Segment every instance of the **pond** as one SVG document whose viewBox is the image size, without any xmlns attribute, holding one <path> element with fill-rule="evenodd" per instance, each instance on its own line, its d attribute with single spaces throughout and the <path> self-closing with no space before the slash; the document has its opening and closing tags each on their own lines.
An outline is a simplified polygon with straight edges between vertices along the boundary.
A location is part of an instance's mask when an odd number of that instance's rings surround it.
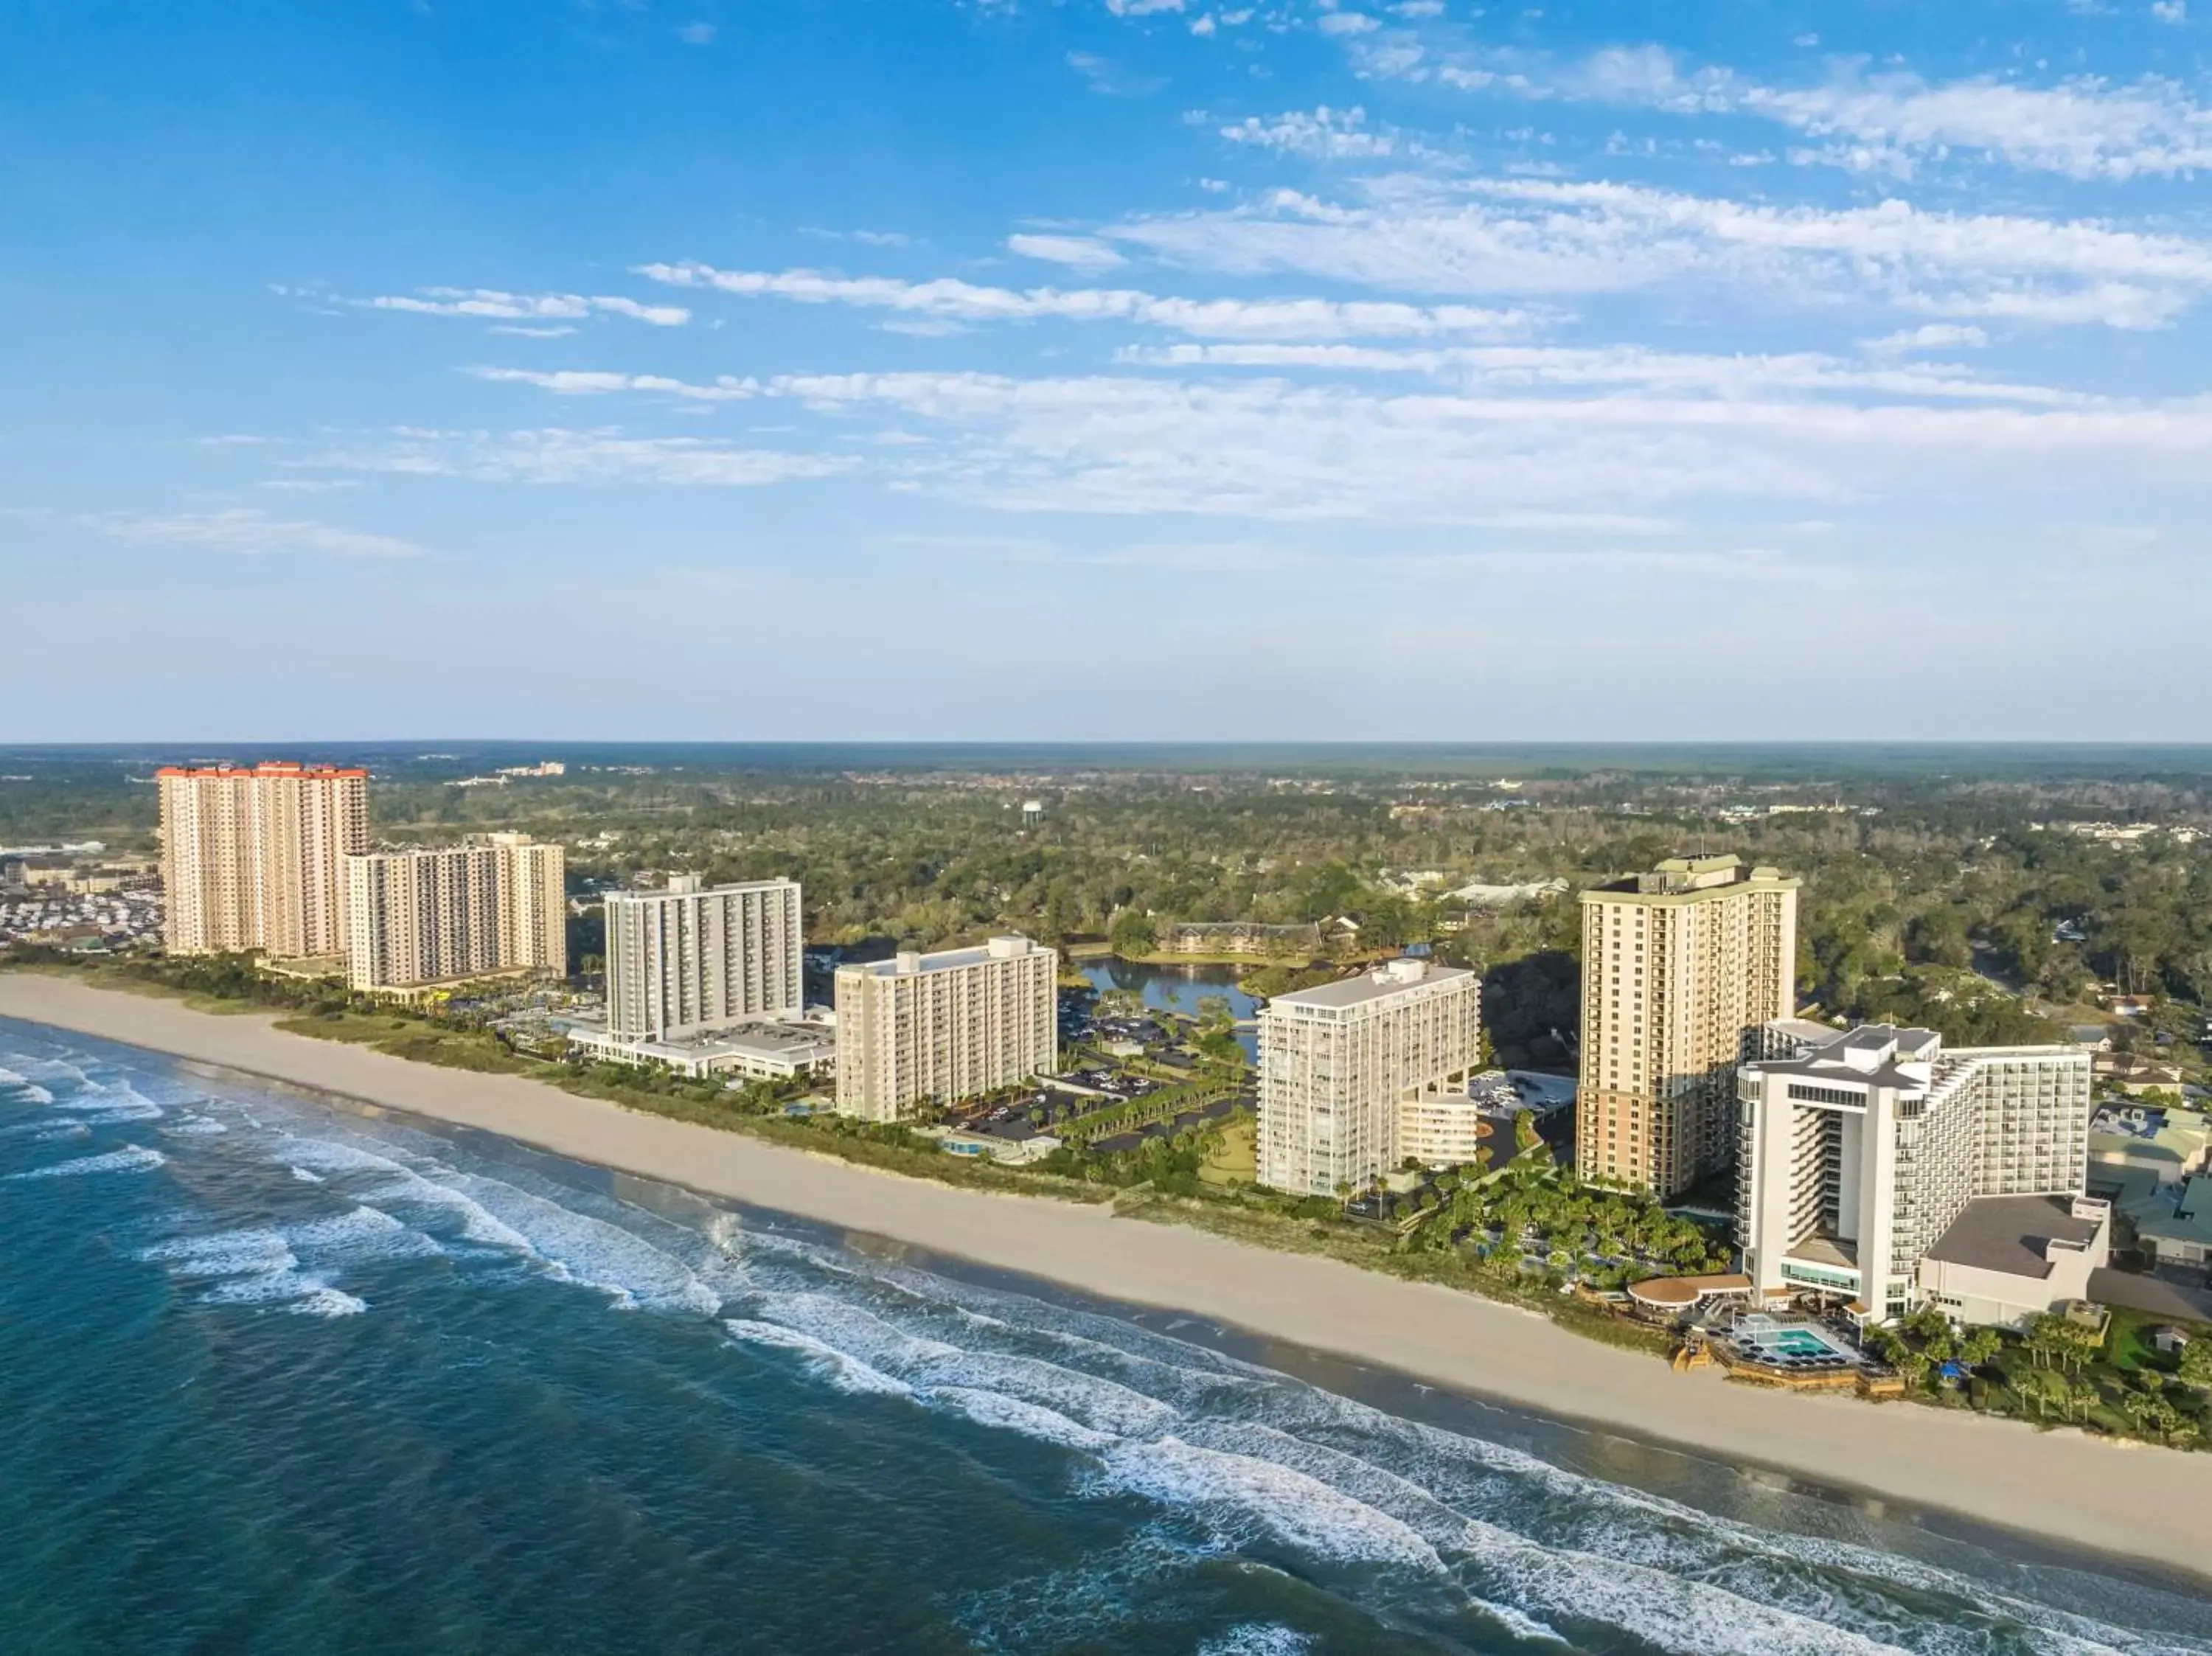
<svg viewBox="0 0 2212 1656">
<path fill-rule="evenodd" d="M 1234 1016 L 1241 1021 L 1255 1016 L 1256 1001 L 1239 986 L 1237 968 L 1216 965 L 1178 966 L 1129 961 L 1116 956 L 1079 961 L 1080 971 L 1097 990 L 1117 989 L 1139 992 L 1147 1005 L 1197 1016 L 1200 1000 L 1217 996 L 1228 1001 Z"/>
<path fill-rule="evenodd" d="M 1215 996 L 1227 1000 L 1234 1016 L 1242 1022 L 1255 1017 L 1258 1003 L 1238 986 L 1237 968 L 1218 965 L 1180 965 L 1134 962 L 1116 956 L 1086 960 L 1077 963 L 1085 979 L 1097 990 L 1119 989 L 1139 992 L 1146 1005 L 1197 1016 L 1200 1000 Z M 1249 1058 L 1257 1062 L 1256 1032 L 1248 1027 L 1237 1029 L 1237 1037 Z"/>
</svg>

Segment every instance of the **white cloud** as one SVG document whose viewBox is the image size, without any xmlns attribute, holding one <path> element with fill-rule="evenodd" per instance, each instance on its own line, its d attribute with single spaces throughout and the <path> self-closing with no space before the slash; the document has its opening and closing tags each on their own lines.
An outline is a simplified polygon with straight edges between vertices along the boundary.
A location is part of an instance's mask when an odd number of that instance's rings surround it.
<svg viewBox="0 0 2212 1656">
<path fill-rule="evenodd" d="M 2150 15 L 2158 21 L 2171 25 L 2182 25 L 2187 21 L 2187 0 L 2154 0 L 2149 8 Z"/>
<path fill-rule="evenodd" d="M 1983 349 L 1990 343 L 1985 330 L 1969 325 L 1929 324 L 1863 342 L 1864 349 L 1877 355 L 1894 355 L 1928 349 Z"/>
<path fill-rule="evenodd" d="M 1248 276 L 1290 272 L 1404 291 L 1524 294 L 1624 292 L 1695 282 L 1765 288 L 1782 301 L 1873 300 L 1936 315 L 2096 323 L 2131 330 L 2164 325 L 2212 288 L 2212 246 L 2180 237 L 2121 231 L 2090 223 L 1923 211 L 1902 200 L 1846 209 L 1772 207 L 1620 185 L 1498 179 L 1455 182 L 1401 178 L 1374 182 L 1350 205 L 1282 191 L 1254 206 L 1149 217 L 1100 232 L 1193 266 Z"/>
<path fill-rule="evenodd" d="M 425 548 L 398 537 L 349 530 L 313 521 L 281 519 L 257 508 L 232 508 L 211 513 L 156 516 L 98 515 L 80 519 L 87 525 L 112 538 L 133 543 L 201 547 L 241 555 L 305 554 L 350 558 L 410 558 L 423 555 Z"/>
<path fill-rule="evenodd" d="M 1149 95 L 1166 84 L 1164 79 L 1156 76 L 1132 76 L 1111 60 L 1091 52 L 1070 52 L 1065 54 L 1064 62 L 1087 82 L 1092 90 L 1103 95 L 1137 98 Z M 1181 0 L 1176 0 L 1176 9 L 1180 9 Z"/>
<path fill-rule="evenodd" d="M 1106 0 L 1107 9 L 1113 15 L 1127 17 L 1144 16 L 1161 13 L 1179 12 L 1184 9 L 1185 0 Z"/>
<path fill-rule="evenodd" d="M 1928 480 L 1953 494 L 2002 490 L 2008 501 L 2128 477 L 2202 496 L 2212 471 L 2212 400 L 2058 409 L 1809 402 L 1771 397 L 1685 397 L 1638 390 L 1598 395 L 1376 394 L 1261 380 L 1223 385 L 1095 376 L 1023 381 L 989 374 L 795 376 L 770 383 L 773 391 L 823 409 L 884 410 L 929 422 L 946 434 L 945 455 L 915 479 L 920 486 L 1000 509 L 1122 513 L 1170 512 L 1261 519 L 1483 525 L 1510 513 L 1636 513 L 1690 500 L 1786 503 L 1799 519 L 1805 502 L 1859 502 Z"/>
<path fill-rule="evenodd" d="M 718 32 L 715 25 L 708 22 L 698 21 L 679 27 L 674 31 L 678 39 L 688 45 L 704 46 L 712 44 Z"/>
<path fill-rule="evenodd" d="M 472 377 L 489 381 L 526 384 L 562 396 L 587 396 L 623 392 L 665 395 L 692 401 L 712 403 L 744 400 L 758 394 L 757 381 L 723 374 L 709 384 L 694 384 L 664 376 L 592 371 L 536 371 L 495 367 L 472 367 L 465 371 Z"/>
<path fill-rule="evenodd" d="M 1016 234 L 1006 238 L 1007 249 L 1017 255 L 1061 264 L 1088 273 L 1126 265 L 1127 259 L 1109 244 L 1089 237 L 1048 234 Z"/>
<path fill-rule="evenodd" d="M 1334 111 L 1324 104 L 1310 112 L 1288 112 L 1265 120 L 1255 117 L 1219 128 L 1219 136 L 1231 142 L 1310 156 L 1330 158 L 1372 158 L 1391 155 L 1396 146 L 1391 136 L 1366 130 L 1366 112 L 1362 106 Z"/>
<path fill-rule="evenodd" d="M 679 326 L 690 321 L 690 312 L 679 307 L 647 305 L 621 296 L 591 296 L 563 294 L 522 294 L 497 290 L 427 287 L 412 295 L 386 295 L 342 302 L 371 308 L 422 314 L 514 321 L 544 318 L 575 321 L 596 312 L 617 315 L 659 326 Z"/>
<path fill-rule="evenodd" d="M 1936 82 L 1902 70 L 1870 73 L 1856 59 L 1838 62 L 1825 82 L 1796 87 L 1768 84 L 1724 66 L 1687 69 L 1668 48 L 1651 44 L 1605 49 L 1577 62 L 1564 63 L 1503 51 L 1442 52 L 1394 44 L 1359 59 L 1364 73 L 1521 95 L 1632 106 L 1684 114 L 1747 114 L 1771 119 L 1822 142 L 1796 152 L 1798 161 L 1909 175 L 1923 162 L 1970 155 L 2082 179 L 2180 175 L 2212 167 L 2212 112 L 2176 82 L 2148 76 L 2128 83 L 2087 75 L 2040 86 L 1990 76 Z"/>
<path fill-rule="evenodd" d="M 1317 27 L 1322 33 L 1333 35 L 1348 36 L 1369 33 L 1382 27 L 1376 19 L 1368 15 L 1354 12 L 1334 11 L 1323 14 L 1318 20 Z"/>
<path fill-rule="evenodd" d="M 507 324 L 491 325 L 486 331 L 497 335 L 535 338 L 555 338 L 572 336 L 579 331 L 569 325 L 538 326 Z"/>
<path fill-rule="evenodd" d="M 484 482 L 564 483 L 638 483 L 684 486 L 743 487 L 825 477 L 852 470 L 858 463 L 848 457 L 752 448 L 732 441 L 688 438 L 629 437 L 613 428 L 576 430 L 555 428 L 495 433 L 398 428 L 362 445 L 337 447 L 319 453 L 301 464 L 317 469 L 459 478 Z"/>
<path fill-rule="evenodd" d="M 1119 359 L 1138 365 L 1173 367 L 1231 367 L 1429 373 L 1473 389 L 1634 385 L 1674 396 L 1746 398 L 1780 391 L 2020 403 L 2033 406 L 2084 405 L 2094 400 L 2065 389 L 1980 379 L 1963 367 L 1934 364 L 1880 368 L 1816 352 L 1728 355 L 1671 352 L 1640 347 L 1455 346 L 1400 349 L 1338 344 L 1184 344 L 1126 349 Z M 1963 343 L 1979 330 L 1930 326 L 1922 344 Z"/>
<path fill-rule="evenodd" d="M 1137 290 L 1048 288 L 1018 290 L 979 286 L 948 277 L 920 282 L 886 277 L 846 278 L 805 270 L 779 272 L 723 270 L 696 263 L 640 265 L 635 273 L 676 286 L 712 289 L 747 297 L 773 297 L 807 303 L 835 303 L 965 323 L 1018 322 L 1043 319 L 1129 323 L 1212 337 L 1321 338 L 1522 332 L 1536 320 L 1526 311 L 1304 299 L 1199 300 L 1156 295 Z"/>
</svg>

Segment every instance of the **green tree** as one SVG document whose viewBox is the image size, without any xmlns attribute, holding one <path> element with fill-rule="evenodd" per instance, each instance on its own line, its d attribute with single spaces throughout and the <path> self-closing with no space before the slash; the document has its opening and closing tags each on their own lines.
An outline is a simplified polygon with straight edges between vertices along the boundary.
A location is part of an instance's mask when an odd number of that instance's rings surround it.
<svg viewBox="0 0 2212 1656">
<path fill-rule="evenodd" d="M 1156 952 L 1158 945 L 1158 930 L 1150 916 L 1134 908 L 1125 908 L 1115 916 L 1109 932 L 1109 943 L 1114 954 L 1126 958 L 1145 955 Z"/>
</svg>

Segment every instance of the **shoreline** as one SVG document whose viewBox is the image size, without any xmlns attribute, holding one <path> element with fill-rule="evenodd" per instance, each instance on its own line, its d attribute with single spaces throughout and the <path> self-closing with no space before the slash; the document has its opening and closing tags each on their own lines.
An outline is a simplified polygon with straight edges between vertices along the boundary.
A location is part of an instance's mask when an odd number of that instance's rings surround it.
<svg viewBox="0 0 2212 1656">
<path fill-rule="evenodd" d="M 91 1035 L 395 1113 L 490 1132 L 555 1155 L 1130 1305 L 1181 1313 L 1546 1417 L 1931 1512 L 2175 1576 L 2198 1587 L 2212 1576 L 2190 1519 L 2212 1495 L 2212 1453 L 2184 1453 L 1913 1404 L 1783 1393 L 1734 1385 L 1711 1373 L 1678 1375 L 1656 1359 L 1580 1338 L 1538 1314 L 1453 1289 L 1384 1276 L 1323 1257 L 1256 1248 L 1194 1228 L 1114 1216 L 1106 1208 L 938 1185 L 579 1096 L 525 1078 L 441 1068 L 273 1029 L 271 1015 L 198 1013 L 174 1002 L 33 974 L 0 972 L 0 1016 Z"/>
</svg>

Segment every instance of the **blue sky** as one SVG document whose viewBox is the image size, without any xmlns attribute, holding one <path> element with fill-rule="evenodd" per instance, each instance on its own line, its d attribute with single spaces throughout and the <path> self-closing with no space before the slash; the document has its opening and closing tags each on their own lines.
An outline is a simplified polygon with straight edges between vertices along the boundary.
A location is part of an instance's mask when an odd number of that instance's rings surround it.
<svg viewBox="0 0 2212 1656">
<path fill-rule="evenodd" d="M 0 28 L 0 737 L 277 741 L 423 734 L 664 738 L 2212 738 L 2203 686 L 2212 474 L 2212 0 L 1970 0 L 1846 4 L 1083 0 L 837 5 L 795 0 L 26 3 Z"/>
</svg>

